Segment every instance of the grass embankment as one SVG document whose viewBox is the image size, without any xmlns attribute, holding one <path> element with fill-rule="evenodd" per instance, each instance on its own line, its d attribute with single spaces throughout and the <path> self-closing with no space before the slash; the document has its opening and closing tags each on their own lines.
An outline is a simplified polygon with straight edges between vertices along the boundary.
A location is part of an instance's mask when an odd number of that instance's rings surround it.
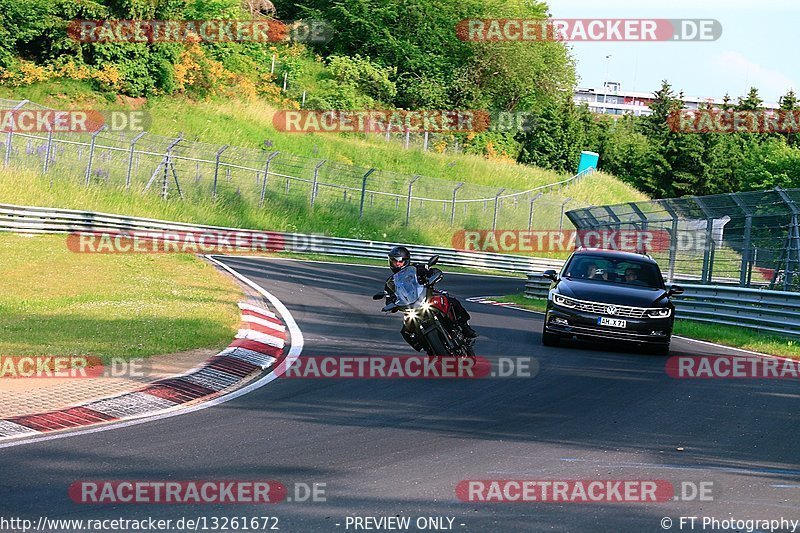
<svg viewBox="0 0 800 533">
<path fill-rule="evenodd" d="M 379 135 L 348 134 L 301 134 L 276 131 L 272 121 L 276 108 L 268 102 L 221 100 L 194 101 L 181 96 L 155 97 L 148 100 L 116 101 L 93 90 L 88 83 L 71 80 L 58 80 L 14 88 L 0 86 L 0 97 L 19 100 L 25 99 L 56 109 L 118 109 L 132 106 L 147 110 L 152 120 L 148 130 L 156 134 L 173 137 L 181 131 L 186 139 L 218 144 L 262 149 L 264 140 L 274 143 L 269 149 L 363 167 L 371 167 L 398 172 L 512 189 L 526 189 L 563 180 L 569 175 L 507 161 L 489 160 L 479 155 L 456 153 L 437 153 L 431 148 L 427 153 L 417 149 L 405 150 L 399 142 L 387 142 Z"/>
<path fill-rule="evenodd" d="M 68 250 L 64 236 L 24 236 L 0 233 L 0 355 L 79 355 L 100 357 L 107 361 L 111 358 L 137 358 L 201 348 L 221 348 L 227 345 L 235 334 L 238 317 L 236 305 L 242 294 L 234 283 L 211 266 L 190 255 L 172 254 L 145 255 L 77 254 Z"/>
<path fill-rule="evenodd" d="M 385 141 L 371 135 L 296 134 L 277 132 L 271 122 L 274 108 L 267 103 L 210 100 L 199 102 L 180 97 L 162 97 L 127 104 L 107 99 L 79 81 L 36 84 L 16 89 L 0 88 L 0 97 L 19 99 L 26 98 L 56 108 L 118 108 L 125 105 L 145 107 L 152 116 L 151 132 L 173 136 L 180 130 L 186 139 L 262 150 L 264 140 L 271 140 L 273 150 L 364 167 L 374 167 L 410 176 L 414 174 L 483 186 L 477 196 L 491 198 L 501 186 L 510 190 L 522 190 L 563 180 L 567 175 L 502 160 L 492 160 L 469 154 L 423 152 L 418 149 L 405 150 L 400 143 Z M 89 208 L 119 213 L 152 216 L 157 212 L 176 220 L 242 227 L 327 234 L 337 236 L 427 244 L 450 245 L 454 231 L 462 228 L 485 229 L 491 225 L 491 205 L 468 204 L 469 212 L 457 210 L 455 227 L 449 226 L 448 207 L 435 202 L 412 206 L 411 226 L 405 227 L 405 209 L 391 201 L 375 208 L 368 204 L 363 220 L 358 220 L 358 201 L 338 202 L 330 196 L 318 202 L 313 210 L 309 207 L 307 186 L 294 184 L 291 195 L 285 194 L 279 180 L 273 179 L 267 191 L 267 209 L 255 209 L 254 186 L 250 181 L 241 182 L 242 195 L 230 185 L 214 203 L 207 192 L 190 191 L 187 202 L 167 202 L 165 206 L 154 206 L 158 199 L 144 201 L 101 182 L 95 184 L 111 193 L 81 189 L 85 162 L 77 161 L 75 168 L 58 170 L 53 189 L 37 186 L 26 192 L 13 187 L 10 195 L 0 201 L 67 207 Z M 572 198 L 567 208 L 645 199 L 644 195 L 609 175 L 597 174 L 538 200 L 534 225 L 538 230 L 558 228 L 561 202 L 565 198 Z M 505 229 L 527 229 L 528 205 L 524 200 L 500 210 L 497 227 Z M 422 179 L 415 187 L 415 193 L 449 199 L 450 183 Z M 120 167 L 114 167 L 112 183 L 121 184 Z M 193 175 L 182 176 L 186 188 L 191 188 Z M 36 157 L 24 161 L 38 165 Z"/>
<path fill-rule="evenodd" d="M 773 335 L 765 335 L 756 331 L 732 326 L 712 324 L 689 320 L 675 319 L 674 334 L 700 340 L 712 342 L 727 346 L 773 355 L 800 359 L 800 345 L 797 341 Z M 523 293 L 492 298 L 497 301 L 512 303 L 521 307 L 535 311 L 544 312 L 546 307 L 546 300 L 542 299 L 526 298 Z"/>
</svg>

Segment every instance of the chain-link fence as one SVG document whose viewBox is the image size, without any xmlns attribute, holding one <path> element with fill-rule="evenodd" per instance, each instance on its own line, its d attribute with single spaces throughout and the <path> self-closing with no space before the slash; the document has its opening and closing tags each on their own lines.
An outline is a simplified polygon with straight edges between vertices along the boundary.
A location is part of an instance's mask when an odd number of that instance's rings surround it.
<svg viewBox="0 0 800 533">
<path fill-rule="evenodd" d="M 362 218 L 366 212 L 382 212 L 395 219 L 420 221 L 467 228 L 554 228 L 564 223 L 564 206 L 567 199 L 558 195 L 562 188 L 579 180 L 594 169 L 558 182 L 523 191 L 519 191 L 351 165 L 277 151 L 215 145 L 156 135 L 146 132 L 113 132 L 102 129 L 89 133 L 22 132 L 7 128 L 0 131 L 0 154 L 4 165 L 35 169 L 49 175 L 52 180 L 79 180 L 87 186 L 97 185 L 124 189 L 134 194 L 152 194 L 167 198 L 179 197 L 189 201 L 231 196 L 266 207 L 278 199 L 284 205 L 327 206 Z M 31 102 L 0 99 L 0 110 L 47 110 L 42 106 Z"/>
<path fill-rule="evenodd" d="M 670 280 L 678 276 L 684 279 L 694 276 L 703 283 L 720 282 L 734 283 L 743 286 L 768 286 L 773 289 L 795 291 L 800 291 L 800 189 L 776 189 L 766 191 L 757 191 L 651 201 L 578 209 L 567 212 L 567 216 L 577 228 L 582 230 L 625 229 L 649 230 L 648 234 L 654 237 L 648 252 L 657 259 Z"/>
</svg>

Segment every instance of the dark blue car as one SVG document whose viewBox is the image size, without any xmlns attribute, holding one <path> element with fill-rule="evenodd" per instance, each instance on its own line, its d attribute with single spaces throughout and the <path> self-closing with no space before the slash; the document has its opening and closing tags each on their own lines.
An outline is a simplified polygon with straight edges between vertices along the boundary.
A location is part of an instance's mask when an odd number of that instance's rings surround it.
<svg viewBox="0 0 800 533">
<path fill-rule="evenodd" d="M 674 306 L 669 297 L 682 293 L 683 289 L 677 286 L 667 290 L 658 264 L 649 256 L 609 250 L 580 250 L 573 253 L 562 268 L 560 275 L 553 270 L 543 273 L 551 282 L 542 337 L 543 345 L 554 346 L 562 339 L 572 338 L 630 342 L 648 346 L 655 353 L 668 354 L 674 320 Z"/>
</svg>

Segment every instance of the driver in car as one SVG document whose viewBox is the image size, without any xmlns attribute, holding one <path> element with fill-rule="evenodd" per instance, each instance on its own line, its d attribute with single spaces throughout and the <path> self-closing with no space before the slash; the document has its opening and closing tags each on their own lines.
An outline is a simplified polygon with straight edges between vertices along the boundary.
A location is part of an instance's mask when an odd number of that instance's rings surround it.
<svg viewBox="0 0 800 533">
<path fill-rule="evenodd" d="M 624 278 L 626 283 L 637 284 L 637 285 L 645 283 L 639 280 L 639 274 L 638 270 L 630 267 L 625 270 Z"/>
<path fill-rule="evenodd" d="M 398 246 L 391 249 L 388 255 L 390 268 L 394 275 L 405 267 L 409 265 L 413 266 L 417 272 L 417 277 L 420 282 L 424 282 L 431 271 L 426 264 L 416 263 L 411 263 L 411 255 L 409 250 L 403 246 Z M 436 292 L 443 295 L 448 299 L 453 310 L 458 324 L 466 338 L 475 338 L 479 335 L 468 323 L 471 317 L 459 300 L 445 292 L 437 290 Z M 422 347 L 417 341 L 412 333 L 405 330 L 405 322 L 401 332 L 401 334 L 408 344 L 417 351 L 421 351 Z M 385 289 L 388 294 L 393 294 L 394 290 L 392 276 L 390 276 L 385 285 Z"/>
</svg>

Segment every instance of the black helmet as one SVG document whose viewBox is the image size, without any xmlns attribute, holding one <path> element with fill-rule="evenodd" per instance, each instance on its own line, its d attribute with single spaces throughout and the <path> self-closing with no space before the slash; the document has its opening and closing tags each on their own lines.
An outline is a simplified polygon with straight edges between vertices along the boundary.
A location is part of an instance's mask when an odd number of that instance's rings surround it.
<svg viewBox="0 0 800 533">
<path fill-rule="evenodd" d="M 394 273 L 398 272 L 403 268 L 410 265 L 411 255 L 408 249 L 403 246 L 396 246 L 390 250 L 388 254 L 389 262 L 389 266 Z"/>
</svg>

